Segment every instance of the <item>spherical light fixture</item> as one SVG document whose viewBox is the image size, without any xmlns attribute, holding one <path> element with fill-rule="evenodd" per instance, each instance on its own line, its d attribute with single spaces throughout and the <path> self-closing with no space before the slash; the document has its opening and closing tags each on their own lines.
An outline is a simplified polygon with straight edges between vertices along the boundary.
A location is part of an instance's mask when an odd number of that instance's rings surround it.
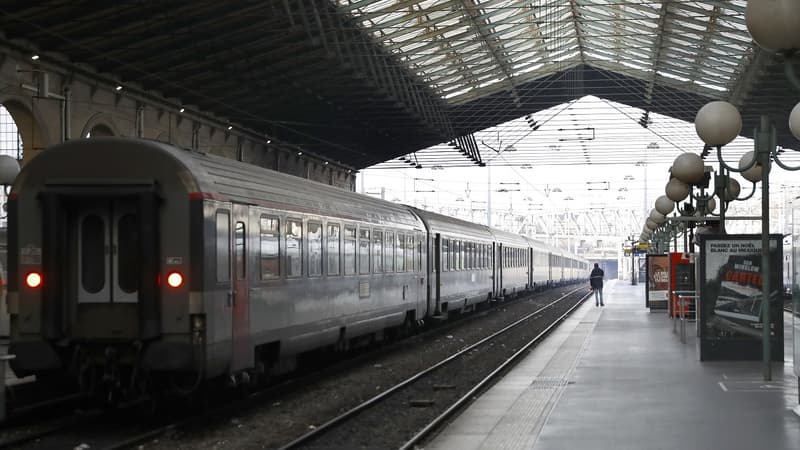
<svg viewBox="0 0 800 450">
<path fill-rule="evenodd" d="M 715 210 L 716 206 L 716 201 L 713 196 L 707 201 L 706 206 L 706 214 L 711 213 Z"/>
<path fill-rule="evenodd" d="M 695 184 L 701 181 L 704 175 L 704 162 L 699 155 L 692 153 L 683 153 L 674 160 L 671 171 L 672 175 L 681 181 L 688 184 Z"/>
<path fill-rule="evenodd" d="M 672 178 L 667 184 L 665 188 L 665 192 L 667 197 L 671 200 L 675 202 L 679 202 L 685 199 L 689 194 L 690 189 L 688 185 L 681 181 L 676 178 Z"/>
<path fill-rule="evenodd" d="M 675 206 L 675 202 L 671 200 L 666 196 L 661 196 L 656 199 L 655 205 L 655 209 L 660 213 L 665 216 L 669 214 L 673 211 Z"/>
<path fill-rule="evenodd" d="M 759 182 L 761 179 L 761 166 L 758 162 L 751 167 L 747 170 L 741 173 L 742 176 L 749 181 L 754 182 Z M 749 151 L 743 155 L 740 159 L 739 164 L 740 171 L 750 165 L 755 156 L 754 151 Z"/>
<path fill-rule="evenodd" d="M 698 112 L 695 119 L 696 132 L 703 142 L 710 146 L 723 146 L 728 144 L 738 136 L 741 130 L 742 124 L 742 120 L 739 112 L 736 107 L 727 102 L 721 101 L 713 101 L 703 106 Z"/>
<path fill-rule="evenodd" d="M 797 31 L 800 20 L 800 3 L 796 0 L 749 0 L 746 5 L 745 18 L 747 28 L 756 43 L 760 46 L 769 50 L 778 51 L 787 51 L 793 49 L 800 49 L 800 35 Z"/>
<path fill-rule="evenodd" d="M 648 217 L 645 222 L 648 228 L 652 230 L 654 230 L 658 228 L 658 224 L 652 219 Z"/>
<path fill-rule="evenodd" d="M 5 185 L 11 185 L 20 171 L 20 166 L 18 160 L 9 155 L 0 155 L 0 184 Z"/>
<path fill-rule="evenodd" d="M 800 103 L 798 103 L 792 110 L 789 117 L 789 126 L 790 130 L 796 139 L 800 140 Z"/>
<path fill-rule="evenodd" d="M 658 225 L 659 225 L 665 222 L 666 218 L 666 217 L 655 209 L 654 209 L 650 211 L 649 218 L 650 219 Z"/>
<path fill-rule="evenodd" d="M 735 200 L 739 195 L 741 191 L 741 187 L 739 182 L 735 179 L 729 177 L 727 187 L 725 188 L 724 195 L 724 199 L 729 202 Z"/>
</svg>

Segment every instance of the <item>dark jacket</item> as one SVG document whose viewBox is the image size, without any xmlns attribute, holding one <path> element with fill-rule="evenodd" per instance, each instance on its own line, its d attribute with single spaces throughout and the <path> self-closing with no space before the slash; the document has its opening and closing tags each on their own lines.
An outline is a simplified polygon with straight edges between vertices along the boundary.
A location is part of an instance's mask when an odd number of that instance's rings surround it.
<svg viewBox="0 0 800 450">
<path fill-rule="evenodd" d="M 595 268 L 591 271 L 590 278 L 590 284 L 593 289 L 598 289 L 603 287 L 603 280 L 604 274 L 603 270 L 599 268 Z"/>
</svg>

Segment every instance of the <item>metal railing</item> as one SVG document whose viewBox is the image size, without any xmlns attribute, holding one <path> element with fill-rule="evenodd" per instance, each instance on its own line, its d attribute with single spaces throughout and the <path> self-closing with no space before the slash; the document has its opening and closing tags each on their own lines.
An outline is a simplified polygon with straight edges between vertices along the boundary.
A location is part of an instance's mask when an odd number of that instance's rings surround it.
<svg viewBox="0 0 800 450">
<path fill-rule="evenodd" d="M 697 312 L 696 303 L 697 296 L 695 291 L 672 291 L 673 297 L 677 299 L 677 306 L 678 311 L 671 311 L 671 318 L 673 321 L 673 332 L 677 332 L 677 323 L 680 322 L 680 337 L 681 343 L 686 343 L 686 321 L 695 321 Z M 687 312 L 689 304 L 694 308 L 692 310 L 694 315 L 690 318 Z"/>
</svg>

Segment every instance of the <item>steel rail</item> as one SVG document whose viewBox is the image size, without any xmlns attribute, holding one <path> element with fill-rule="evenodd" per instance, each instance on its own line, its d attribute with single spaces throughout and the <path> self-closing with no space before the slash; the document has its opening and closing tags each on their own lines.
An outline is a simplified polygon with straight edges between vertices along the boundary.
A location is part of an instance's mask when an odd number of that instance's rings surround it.
<svg viewBox="0 0 800 450">
<path fill-rule="evenodd" d="M 446 410 L 427 425 L 401 447 L 400 450 L 407 450 L 412 448 L 468 403 L 474 400 L 475 394 L 495 380 L 501 374 L 511 365 L 527 353 L 528 349 L 545 337 L 554 328 L 578 307 L 582 305 L 583 301 L 592 294 L 588 292 L 582 299 L 567 311 L 555 320 L 545 329 L 510 357 L 454 403 Z"/>
<path fill-rule="evenodd" d="M 324 434 L 339 424 L 378 403 L 400 390 L 410 385 L 425 376 L 487 342 L 526 322 L 540 313 L 558 303 L 582 288 L 576 288 L 548 304 L 527 315 L 496 332 L 462 349 L 446 358 L 408 378 L 392 387 L 339 415 L 283 446 L 278 450 L 287 450 L 295 448 L 315 438 Z M 590 294 L 586 294 L 580 301 L 581 303 Z M 561 321 L 561 317 L 553 323 Z M 553 328 L 552 323 L 547 330 Z"/>
</svg>

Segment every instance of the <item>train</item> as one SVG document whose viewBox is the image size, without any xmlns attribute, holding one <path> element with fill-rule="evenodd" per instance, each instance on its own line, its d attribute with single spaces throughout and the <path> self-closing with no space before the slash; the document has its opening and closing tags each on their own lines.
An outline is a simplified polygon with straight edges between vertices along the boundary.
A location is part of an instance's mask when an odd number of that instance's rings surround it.
<svg viewBox="0 0 800 450">
<path fill-rule="evenodd" d="M 215 155 L 150 140 L 122 138 L 93 138 L 67 141 L 49 148 L 26 164 L 13 184 L 8 201 L 8 297 L 11 367 L 17 376 L 72 377 L 83 390 L 121 399 L 168 389 L 191 393 L 212 378 L 244 384 L 263 374 L 291 370 L 299 355 L 318 349 L 345 349 L 356 342 L 379 340 L 390 334 L 528 291 L 588 279 L 588 260 L 525 237 L 404 205 L 396 204 Z"/>
</svg>

